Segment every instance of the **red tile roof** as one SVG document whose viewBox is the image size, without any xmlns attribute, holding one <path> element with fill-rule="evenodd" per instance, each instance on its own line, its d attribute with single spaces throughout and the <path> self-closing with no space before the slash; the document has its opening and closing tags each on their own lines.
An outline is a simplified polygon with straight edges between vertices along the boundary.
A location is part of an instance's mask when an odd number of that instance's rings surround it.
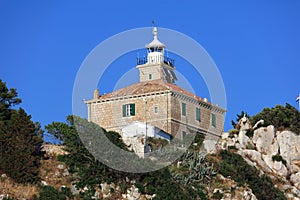
<svg viewBox="0 0 300 200">
<path fill-rule="evenodd" d="M 169 90 L 184 94 L 185 95 L 193 98 L 200 101 L 200 100 L 205 101 L 202 98 L 184 89 L 177 85 L 169 83 L 165 81 L 161 80 L 155 80 L 151 81 L 145 82 L 140 82 L 120 89 L 110 93 L 102 95 L 99 99 L 103 99 L 120 97 L 124 96 L 133 95 L 140 95 L 142 94 L 156 92 L 167 91 Z"/>
</svg>

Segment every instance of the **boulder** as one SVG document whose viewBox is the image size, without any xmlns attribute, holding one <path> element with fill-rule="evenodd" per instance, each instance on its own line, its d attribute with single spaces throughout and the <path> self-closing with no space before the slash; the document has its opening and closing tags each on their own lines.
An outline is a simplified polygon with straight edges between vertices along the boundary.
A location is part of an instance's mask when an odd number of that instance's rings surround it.
<svg viewBox="0 0 300 200">
<path fill-rule="evenodd" d="M 80 191 L 80 190 L 76 188 L 76 182 L 72 182 L 71 185 L 70 189 L 72 194 L 75 195 L 79 195 Z"/>
<path fill-rule="evenodd" d="M 241 199 L 246 200 L 257 200 L 256 196 L 251 192 L 253 191 L 249 188 L 250 189 L 245 190 L 243 194 L 243 198 Z"/>
<path fill-rule="evenodd" d="M 300 189 L 299 191 L 296 187 L 292 187 L 291 193 L 292 192 L 293 193 L 298 197 L 300 197 Z"/>
<path fill-rule="evenodd" d="M 204 147 L 207 153 L 211 154 L 212 153 L 216 153 L 216 149 L 217 151 L 216 147 L 217 141 L 213 140 L 204 140 L 203 145 L 204 143 Z"/>
<path fill-rule="evenodd" d="M 238 137 L 238 140 L 241 148 L 245 148 L 250 139 L 246 134 L 246 131 L 244 130 L 240 130 Z"/>
<path fill-rule="evenodd" d="M 290 131 L 283 131 L 277 135 L 277 139 L 280 151 L 280 155 L 287 161 L 288 166 L 294 161 L 300 160 L 300 136 L 298 136 L 294 133 Z"/>
<path fill-rule="evenodd" d="M 299 190 L 300 188 L 300 172 L 299 172 L 295 174 L 293 174 L 290 176 L 290 180 L 294 186 L 295 185 Z"/>
<path fill-rule="evenodd" d="M 256 146 L 257 150 L 263 154 L 276 155 L 278 152 L 279 147 L 277 141 L 274 137 L 275 137 L 275 129 L 273 125 L 271 125 L 267 127 L 262 127 L 254 131 L 254 134 L 252 140 L 253 142 Z"/>
<path fill-rule="evenodd" d="M 57 169 L 63 170 L 65 168 L 64 164 L 58 164 L 57 167 Z"/>
<path fill-rule="evenodd" d="M 221 136 L 222 141 L 223 140 L 229 138 L 229 132 L 223 132 Z"/>
<path fill-rule="evenodd" d="M 272 156 L 273 155 L 262 155 L 262 157 L 265 162 L 268 166 L 268 167 L 272 169 L 273 172 L 281 176 L 282 176 L 286 177 L 287 175 L 287 171 L 288 173 L 286 166 L 280 161 L 273 161 Z"/>
<path fill-rule="evenodd" d="M 261 169 L 265 172 L 270 172 L 272 171 L 270 167 L 266 164 L 262 158 L 262 157 L 261 153 L 255 150 L 251 150 L 245 149 L 247 150 L 238 150 L 240 151 L 236 152 L 245 158 L 247 158 L 256 163 L 258 165 L 254 165 L 256 168 Z"/>
</svg>

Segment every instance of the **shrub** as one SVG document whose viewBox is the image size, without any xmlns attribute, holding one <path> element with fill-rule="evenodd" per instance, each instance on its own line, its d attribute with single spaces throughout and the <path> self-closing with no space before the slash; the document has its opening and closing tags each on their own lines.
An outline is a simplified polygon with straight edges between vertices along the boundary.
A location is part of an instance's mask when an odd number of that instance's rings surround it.
<svg viewBox="0 0 300 200">
<path fill-rule="evenodd" d="M 235 134 L 238 135 L 239 134 L 239 130 L 237 129 L 232 129 L 228 131 L 230 139 L 231 138 L 233 138 Z"/>
<path fill-rule="evenodd" d="M 222 158 L 220 165 L 220 173 L 224 176 L 230 176 L 240 185 L 248 184 L 257 198 L 260 199 L 271 200 L 276 199 L 286 199 L 283 193 L 279 189 L 274 187 L 272 180 L 266 175 L 259 176 L 259 171 L 254 167 L 247 164 L 243 157 L 227 150 L 222 150 L 220 154 Z"/>
<path fill-rule="evenodd" d="M 286 103 L 285 107 L 281 105 L 277 105 L 273 108 L 264 108 L 261 112 L 254 116 L 249 119 L 253 123 L 261 119 L 265 120 L 264 121 L 264 126 L 270 125 L 274 125 L 275 128 L 280 131 L 287 129 L 292 131 L 299 135 L 300 133 L 300 113 L 297 109 L 290 105 L 290 104 Z"/>
<path fill-rule="evenodd" d="M 280 154 L 277 154 L 272 156 L 272 160 L 273 162 L 276 161 L 280 162 L 281 161 L 286 167 L 287 165 L 287 161 L 285 159 L 284 160 Z"/>
<path fill-rule="evenodd" d="M 224 195 L 225 194 L 221 193 L 218 189 L 218 191 L 214 193 L 213 194 L 212 198 L 215 199 L 222 199 Z"/>
<path fill-rule="evenodd" d="M 51 186 L 44 186 L 40 188 L 39 196 L 38 200 L 54 200 L 52 199 L 61 200 L 66 200 L 68 196 L 68 199 L 72 199 L 73 197 L 69 188 L 62 188 L 61 191 L 58 190 Z"/>
</svg>

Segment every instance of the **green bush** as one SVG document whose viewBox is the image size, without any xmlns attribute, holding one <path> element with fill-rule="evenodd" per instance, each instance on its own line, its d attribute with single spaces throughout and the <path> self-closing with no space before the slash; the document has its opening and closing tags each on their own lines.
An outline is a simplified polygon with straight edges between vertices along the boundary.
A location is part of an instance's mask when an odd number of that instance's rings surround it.
<svg viewBox="0 0 300 200">
<path fill-rule="evenodd" d="M 214 193 L 213 194 L 212 198 L 215 199 L 222 199 L 224 195 L 225 194 L 221 193 L 218 189 L 218 191 Z"/>
<path fill-rule="evenodd" d="M 248 184 L 257 198 L 266 200 L 281 199 L 286 199 L 283 193 L 279 189 L 274 187 L 272 180 L 266 175 L 259 176 L 259 171 L 254 167 L 247 164 L 243 157 L 227 150 L 222 150 L 220 153 L 222 160 L 220 164 L 220 173 L 225 177 L 229 176 L 235 180 L 239 185 L 243 185 Z"/>
<path fill-rule="evenodd" d="M 94 193 L 93 188 L 103 182 L 113 182 L 119 184 L 123 193 L 132 185 L 125 179 L 136 180 L 136 187 L 138 187 L 140 192 L 146 194 L 156 194 L 155 199 L 187 199 L 185 200 L 194 199 L 207 199 L 206 190 L 196 184 L 192 189 L 192 184 L 186 187 L 185 187 L 180 183 L 174 180 L 173 176 L 170 173 L 169 168 L 165 168 L 152 172 L 140 174 L 135 174 L 118 171 L 110 168 L 98 161 L 94 157 L 86 148 L 82 143 L 82 139 L 88 139 L 90 138 L 79 137 L 74 123 L 75 119 L 80 125 L 80 131 L 89 133 L 89 128 L 92 126 L 93 134 L 97 133 L 101 128 L 97 125 L 74 116 L 69 116 L 67 119 L 67 123 L 54 122 L 46 126 L 48 132 L 61 139 L 67 150 L 70 154 L 67 155 L 59 156 L 59 160 L 64 162 L 68 165 L 70 173 L 74 173 L 81 178 L 76 185 L 80 188 L 88 187 L 90 190 L 80 194 L 80 197 L 84 199 L 90 199 Z M 111 142 L 123 149 L 126 150 L 126 146 L 122 141 L 119 134 L 114 132 L 107 132 L 103 128 L 101 134 L 105 134 Z M 151 161 L 147 161 L 147 159 L 143 159 L 143 164 L 154 165 Z M 136 155 L 133 154 L 134 158 L 139 159 Z M 139 167 L 140 161 L 135 167 Z"/>
<path fill-rule="evenodd" d="M 286 167 L 287 165 L 287 161 L 285 159 L 284 160 L 280 154 L 275 154 L 277 155 L 273 155 L 272 158 L 273 163 L 275 161 L 279 161 L 280 162 L 281 161 Z"/>
<path fill-rule="evenodd" d="M 39 198 L 36 199 L 39 200 L 66 200 L 68 196 L 68 199 L 73 199 L 73 194 L 72 196 L 71 192 L 69 188 L 62 188 L 61 191 L 58 190 L 51 186 L 44 186 L 40 188 L 39 194 Z"/>
<path fill-rule="evenodd" d="M 285 107 L 281 105 L 277 105 L 273 108 L 264 108 L 261 112 L 254 116 L 250 118 L 250 120 L 252 124 L 256 122 L 261 119 L 265 120 L 264 121 L 264 126 L 270 125 L 274 125 L 275 128 L 280 131 L 287 129 L 292 131 L 299 135 L 300 133 L 300 112 L 294 107 L 287 103 L 286 103 Z"/>
<path fill-rule="evenodd" d="M 232 129 L 228 131 L 230 139 L 231 138 L 233 138 L 235 134 L 238 135 L 239 134 L 239 130 L 237 129 Z"/>
</svg>

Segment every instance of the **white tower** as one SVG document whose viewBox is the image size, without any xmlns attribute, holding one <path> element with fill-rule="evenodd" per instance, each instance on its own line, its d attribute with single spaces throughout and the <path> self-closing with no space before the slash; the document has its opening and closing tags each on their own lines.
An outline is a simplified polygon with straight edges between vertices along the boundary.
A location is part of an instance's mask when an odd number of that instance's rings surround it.
<svg viewBox="0 0 300 200">
<path fill-rule="evenodd" d="M 177 78 L 174 72 L 175 69 L 174 64 L 174 60 L 171 59 L 167 57 L 165 57 L 164 52 L 166 46 L 161 42 L 158 39 L 158 32 L 156 27 L 153 27 L 153 41 L 146 45 L 147 50 L 148 54 L 147 53 L 147 58 L 142 59 L 138 57 L 137 66 L 138 70 L 139 68 L 140 74 L 140 82 L 144 82 L 148 81 L 161 79 L 170 83 L 174 83 L 177 79 Z"/>
</svg>

